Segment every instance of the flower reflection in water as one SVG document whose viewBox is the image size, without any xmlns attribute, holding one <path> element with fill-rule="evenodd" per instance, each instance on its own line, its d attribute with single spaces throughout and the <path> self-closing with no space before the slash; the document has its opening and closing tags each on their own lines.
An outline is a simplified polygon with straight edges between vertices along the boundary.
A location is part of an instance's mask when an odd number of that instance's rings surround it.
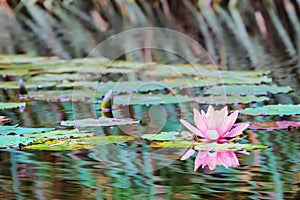
<svg viewBox="0 0 300 200">
<path fill-rule="evenodd" d="M 237 157 L 234 151 L 219 151 L 209 150 L 211 151 L 205 150 L 207 151 L 198 151 L 198 153 L 195 159 L 194 170 L 195 172 L 201 165 L 203 169 L 207 164 L 210 170 L 214 170 L 217 165 L 222 165 L 226 167 L 226 168 L 231 167 L 235 167 L 239 165 L 239 162 Z M 195 153 L 195 149 L 191 148 L 182 156 L 181 160 L 183 160 L 187 159 Z"/>
<path fill-rule="evenodd" d="M 229 143 L 231 139 L 239 135 L 249 126 L 249 122 L 234 124 L 238 116 L 239 111 L 235 111 L 230 115 L 228 115 L 228 111 L 226 106 L 220 110 L 216 110 L 210 105 L 206 114 L 202 109 L 200 114 L 199 110 L 194 109 L 194 120 L 197 127 L 195 127 L 186 121 L 182 119 L 180 120 L 183 125 L 193 133 L 193 138 L 197 145 L 210 143 L 222 144 Z M 223 151 L 219 151 L 213 148 L 210 150 L 197 150 L 198 153 L 195 159 L 194 170 L 195 172 L 201 165 L 203 169 L 207 165 L 211 171 L 218 165 L 222 165 L 226 167 L 235 167 L 239 165 L 238 158 L 233 150 Z M 193 155 L 196 150 L 192 147 L 182 156 L 181 160 L 187 159 Z"/>
</svg>

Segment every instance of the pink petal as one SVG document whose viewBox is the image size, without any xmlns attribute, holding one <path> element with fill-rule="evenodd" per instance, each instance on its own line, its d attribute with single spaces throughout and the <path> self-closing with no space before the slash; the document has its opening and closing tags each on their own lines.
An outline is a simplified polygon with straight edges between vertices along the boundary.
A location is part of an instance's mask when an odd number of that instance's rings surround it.
<svg viewBox="0 0 300 200">
<path fill-rule="evenodd" d="M 217 162 L 217 157 L 215 154 L 214 156 L 210 155 L 207 157 L 208 161 L 208 165 L 210 170 L 212 170 L 216 168 Z"/>
<path fill-rule="evenodd" d="M 234 167 L 239 166 L 239 162 L 237 157 L 235 153 L 233 151 L 229 151 L 228 153 L 230 157 L 232 166 Z"/>
<path fill-rule="evenodd" d="M 209 106 L 206 114 L 206 118 L 211 117 L 214 115 L 214 109 L 210 104 Z"/>
<path fill-rule="evenodd" d="M 188 129 L 192 132 L 201 137 L 205 137 L 198 129 L 193 126 L 188 122 L 182 119 L 180 119 L 180 122 Z"/>
<path fill-rule="evenodd" d="M 207 130 L 206 123 L 206 119 L 203 115 L 202 116 L 198 110 L 194 109 L 194 120 L 197 127 L 203 135 L 205 135 L 204 132 L 205 134 Z"/>
<path fill-rule="evenodd" d="M 195 150 L 191 148 L 189 148 L 186 152 L 180 159 L 181 160 L 185 160 L 192 156 L 195 152 Z"/>
<path fill-rule="evenodd" d="M 232 137 L 236 136 L 240 134 L 249 126 L 249 122 L 243 122 L 245 123 L 240 123 L 240 124 L 230 131 L 223 135 L 223 137 Z"/>
<path fill-rule="evenodd" d="M 203 151 L 199 151 L 195 159 L 194 168 L 194 172 L 200 167 L 203 162 L 203 160 L 204 162 L 208 153 L 207 151 L 201 152 Z"/>
<path fill-rule="evenodd" d="M 226 134 L 231 128 L 234 124 L 238 116 L 239 111 L 238 110 L 234 112 L 229 116 L 224 118 L 226 119 L 224 120 L 222 125 L 219 130 L 221 138 L 222 136 L 223 138 L 225 133 Z"/>
</svg>

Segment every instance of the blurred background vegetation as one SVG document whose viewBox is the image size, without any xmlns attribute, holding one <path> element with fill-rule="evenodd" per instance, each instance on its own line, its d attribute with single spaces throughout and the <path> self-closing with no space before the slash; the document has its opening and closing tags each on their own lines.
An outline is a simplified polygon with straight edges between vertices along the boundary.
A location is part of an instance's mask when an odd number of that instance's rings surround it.
<svg viewBox="0 0 300 200">
<path fill-rule="evenodd" d="M 289 65 L 299 64 L 300 32 L 299 18 L 300 14 L 300 2 L 296 0 L 254 0 L 248 1 L 226 0 L 135 0 L 91 0 L 87 1 L 73 0 L 56 1 L 52 0 L 0 0 L 0 54 L 11 54 L 22 53 L 46 56 L 58 56 L 64 58 L 84 57 L 102 41 L 111 36 L 130 28 L 150 26 L 170 28 L 186 34 L 199 42 L 210 54 L 214 62 L 227 69 L 253 69 L 273 65 L 278 65 L 278 61 L 288 61 Z M 150 60 L 169 62 L 173 59 L 161 53 L 152 53 Z M 142 52 L 140 57 L 134 57 L 134 59 L 147 60 Z M 128 55 L 124 56 L 128 59 L 133 58 Z M 101 56 L 96 54 L 92 56 Z"/>
</svg>

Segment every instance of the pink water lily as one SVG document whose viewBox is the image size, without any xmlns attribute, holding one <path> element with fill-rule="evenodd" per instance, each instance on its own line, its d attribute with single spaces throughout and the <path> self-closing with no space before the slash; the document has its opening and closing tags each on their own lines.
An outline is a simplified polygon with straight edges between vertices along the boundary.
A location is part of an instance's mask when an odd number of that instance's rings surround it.
<svg viewBox="0 0 300 200">
<path fill-rule="evenodd" d="M 204 142 L 215 141 L 219 143 L 223 143 L 228 141 L 228 138 L 234 137 L 242 133 L 250 124 L 247 122 L 236 124 L 237 125 L 233 128 L 235 122 L 238 116 L 239 112 L 238 110 L 229 115 L 228 116 L 228 111 L 226 106 L 220 110 L 216 110 L 211 106 L 209 106 L 206 114 L 202 109 L 200 114 L 199 110 L 194 109 L 194 121 L 197 127 L 195 127 L 186 121 L 182 119 L 180 120 L 183 125 L 192 132 L 200 138 L 200 140 Z"/>
<path fill-rule="evenodd" d="M 201 165 L 203 169 L 206 166 L 208 166 L 210 170 L 214 170 L 217 165 L 222 165 L 226 167 L 226 168 L 231 167 L 235 167 L 239 165 L 239 162 L 237 157 L 234 151 L 218 151 L 220 152 L 212 151 L 198 151 L 198 153 L 195 159 L 194 170 L 195 172 Z M 182 160 L 188 159 L 191 156 L 196 152 L 193 148 L 190 148 L 181 159 Z"/>
<path fill-rule="evenodd" d="M 197 139 L 193 138 L 196 142 L 204 143 L 217 144 L 230 143 L 229 139 L 236 136 L 240 134 L 249 126 L 249 122 L 234 124 L 238 116 L 239 111 L 236 111 L 229 115 L 226 105 L 222 110 L 216 110 L 211 106 L 209 106 L 206 114 L 202 109 L 200 114 L 199 110 L 194 109 L 194 119 L 196 126 L 195 127 L 186 121 L 182 119 L 180 120 L 183 125 L 193 133 L 193 136 L 197 136 Z M 194 172 L 201 166 L 203 167 L 208 166 L 212 170 L 218 165 L 222 165 L 226 167 L 234 166 L 233 167 L 240 165 L 239 164 L 237 157 L 233 150 L 227 151 L 203 150 L 198 150 L 194 165 Z M 182 161 L 190 157 L 196 152 L 192 146 L 181 158 Z"/>
</svg>

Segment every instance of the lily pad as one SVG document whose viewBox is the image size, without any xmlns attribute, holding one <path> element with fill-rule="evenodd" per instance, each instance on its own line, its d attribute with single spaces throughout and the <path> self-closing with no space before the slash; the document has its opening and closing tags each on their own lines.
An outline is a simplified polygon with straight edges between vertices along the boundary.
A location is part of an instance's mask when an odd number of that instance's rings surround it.
<svg viewBox="0 0 300 200">
<path fill-rule="evenodd" d="M 194 98 L 189 97 L 180 95 L 173 95 L 153 94 L 132 94 L 130 95 L 123 95 L 115 96 L 114 100 L 114 104 L 121 105 L 147 105 L 164 104 L 168 104 L 181 103 L 190 102 L 194 101 Z"/>
<path fill-rule="evenodd" d="M 17 54 L 19 55 L 0 55 L 0 64 L 25 64 L 32 63 L 43 62 L 48 61 L 48 62 L 57 60 L 60 58 L 56 57 L 37 57 L 29 55 L 23 55 Z"/>
<path fill-rule="evenodd" d="M 95 91 L 93 90 L 53 90 L 49 91 L 43 90 L 39 90 L 41 91 L 29 91 L 27 96 L 26 97 L 30 99 L 41 100 L 43 100 L 55 102 L 60 102 L 79 101 L 94 102 L 95 95 L 97 96 L 95 97 L 100 97 L 104 95 L 104 94 L 99 93 L 95 93 Z"/>
<path fill-rule="evenodd" d="M 196 102 L 204 104 L 239 104 L 237 103 L 244 104 L 254 102 L 260 102 L 269 100 L 269 98 L 264 96 L 259 97 L 251 95 L 252 96 L 207 96 L 199 97 L 194 101 Z"/>
<path fill-rule="evenodd" d="M 135 124 L 139 124 L 140 122 L 139 120 L 128 118 L 121 119 L 101 117 L 97 119 L 90 118 L 86 119 L 82 119 L 73 121 L 62 121 L 61 124 L 63 126 L 73 126 L 82 127 L 101 126 L 111 126 L 122 125 Z"/>
<path fill-rule="evenodd" d="M 23 136 L 30 138 L 35 138 L 35 139 L 40 141 L 41 140 L 56 139 L 69 138 L 73 138 L 90 137 L 95 136 L 95 134 L 94 133 L 82 132 L 77 129 L 72 129 L 74 130 L 54 130 L 46 132 L 41 133 L 27 134 Z"/>
<path fill-rule="evenodd" d="M 278 93 L 287 93 L 293 90 L 292 89 L 292 88 L 288 86 L 283 87 L 274 85 L 227 85 L 223 86 L 214 86 L 212 87 L 203 94 L 220 95 L 238 95 L 236 94 L 243 95 L 264 95 L 267 93 L 277 94 Z"/>
<path fill-rule="evenodd" d="M 195 78 L 191 78 L 171 79 L 167 79 L 163 80 L 166 82 L 170 82 L 174 83 L 178 82 L 183 84 L 183 88 L 198 87 L 204 87 L 216 85 L 231 84 L 254 84 L 267 83 L 271 83 L 273 79 L 266 77 L 268 76 L 259 76 L 239 77 L 235 76 L 233 77 L 227 77 L 221 78 L 215 77 Z"/>
<path fill-rule="evenodd" d="M 179 132 L 175 132 L 176 131 L 172 132 L 162 132 L 158 134 L 146 134 L 141 136 L 141 138 L 153 141 L 157 140 L 158 141 L 168 141 L 177 139 L 181 139 L 186 138 L 190 136 L 190 133 L 185 131 Z"/>
<path fill-rule="evenodd" d="M 98 86 L 98 91 L 105 92 L 112 90 L 115 92 L 131 92 L 129 93 L 136 92 L 143 92 L 159 90 L 167 89 L 171 89 L 182 86 L 182 83 L 178 82 L 179 83 L 156 82 L 146 81 L 124 81 L 122 82 L 115 82 L 99 83 Z"/>
<path fill-rule="evenodd" d="M 26 134 L 38 133 L 50 131 L 54 130 L 54 128 L 27 128 L 23 127 L 7 126 L 0 126 L 0 135 L 9 135 Z"/>
<path fill-rule="evenodd" d="M 24 83 L 27 90 L 28 89 L 34 89 L 47 88 L 55 86 L 55 82 L 26 82 Z M 4 82 L 0 84 L 0 88 L 7 89 L 18 89 L 20 88 L 19 83 L 20 82 L 14 81 L 10 81 L 8 82 Z"/>
<path fill-rule="evenodd" d="M 115 61 L 109 64 L 108 67 L 113 68 L 125 68 L 136 69 L 147 68 L 151 66 L 153 66 L 157 63 L 152 62 L 148 62 L 132 61 L 126 61 L 118 60 L 120 61 Z"/>
<path fill-rule="evenodd" d="M 40 71 L 33 71 L 25 69 L 13 69 L 15 70 L 9 69 L 2 69 L 4 70 L 0 70 L 0 75 L 4 76 L 5 75 L 11 77 L 25 76 L 38 74 L 42 72 Z"/>
<path fill-rule="evenodd" d="M 268 105 L 261 107 L 251 108 L 247 108 L 243 110 L 240 111 L 240 113 L 248 115 L 255 115 L 253 116 L 262 115 L 299 115 L 300 113 L 300 105 L 282 104 L 284 105 L 281 104 L 277 105 Z"/>
<path fill-rule="evenodd" d="M 287 129 L 292 128 L 296 128 L 300 127 L 300 122 L 292 121 L 269 121 L 265 122 L 251 122 L 248 128 L 251 129 L 259 129 L 270 130 Z"/>
<path fill-rule="evenodd" d="M 30 138 L 18 136 L 12 135 L 0 135 L 0 148 L 17 148 L 22 145 L 27 145 L 31 143 L 35 140 L 34 138 Z"/>
<path fill-rule="evenodd" d="M 268 146 L 262 145 L 247 144 L 231 143 L 217 144 L 219 143 L 198 143 L 196 144 L 191 141 L 174 141 L 172 142 L 162 142 L 152 143 L 151 146 L 154 147 L 173 148 L 187 148 L 193 146 L 193 147 L 195 150 L 204 151 L 219 151 L 238 150 L 246 150 L 263 149 L 268 148 Z"/>
<path fill-rule="evenodd" d="M 0 109 L 8 109 L 12 108 L 25 107 L 26 105 L 26 103 L 24 102 L 0 102 Z"/>
<path fill-rule="evenodd" d="M 28 80 L 32 82 L 38 81 L 42 82 L 43 81 L 49 82 L 47 81 L 56 81 L 58 82 L 66 80 L 84 80 L 82 81 L 92 80 L 92 75 L 90 74 L 78 74 L 76 73 L 70 74 L 64 73 L 66 74 L 41 74 L 33 77 L 29 79 Z"/>
<path fill-rule="evenodd" d="M 129 140 L 133 140 L 134 138 L 135 137 L 127 136 L 95 136 L 93 137 L 88 137 L 69 140 L 67 139 L 53 140 L 38 144 L 34 144 L 29 146 L 24 147 L 25 149 L 46 150 L 53 150 L 57 151 L 60 150 L 71 150 L 84 149 L 88 149 L 92 148 L 96 146 L 103 145 L 118 143 L 125 142 Z"/>
</svg>

